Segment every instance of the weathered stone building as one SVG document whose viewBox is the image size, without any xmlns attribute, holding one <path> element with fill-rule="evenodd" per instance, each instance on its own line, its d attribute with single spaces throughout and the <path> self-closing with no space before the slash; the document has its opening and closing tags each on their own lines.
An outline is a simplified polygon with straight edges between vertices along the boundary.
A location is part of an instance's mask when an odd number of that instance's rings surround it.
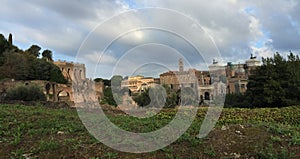
<svg viewBox="0 0 300 159">
<path fill-rule="evenodd" d="M 86 78 L 86 69 L 84 64 L 70 62 L 62 61 L 59 60 L 53 63 L 59 67 L 61 71 L 64 76 L 68 81 L 70 83 L 74 81 L 85 80 Z"/>
<path fill-rule="evenodd" d="M 228 63 L 226 67 L 225 65 L 227 81 L 227 93 L 240 93 L 242 94 L 246 92 L 247 88 L 248 81 L 248 77 L 252 74 L 255 69 L 260 66 L 260 61 L 256 59 L 257 58 L 252 56 L 254 55 L 251 55 L 250 59 L 246 60 L 246 63 L 244 64 L 236 64 Z"/>
<path fill-rule="evenodd" d="M 207 71 L 201 71 L 194 69 L 190 69 L 186 71 L 184 69 L 182 59 L 179 59 L 179 71 L 171 71 L 164 73 L 160 75 L 160 83 L 163 84 L 170 86 L 173 89 L 177 90 L 184 87 L 189 87 L 195 90 L 200 99 L 209 100 L 211 100 L 213 95 L 212 95 L 214 87 L 210 84 L 212 84 L 211 76 L 209 72 Z"/>
<path fill-rule="evenodd" d="M 74 102 L 74 100 L 78 100 L 79 99 L 74 99 L 74 89 L 75 89 L 73 85 L 79 85 L 84 83 L 86 84 L 90 84 L 93 90 L 92 92 L 95 92 L 95 96 L 97 100 L 101 100 L 103 96 L 103 90 L 104 86 L 103 82 L 95 82 L 90 79 L 86 78 L 86 69 L 84 64 L 71 62 L 61 61 L 60 60 L 53 63 L 58 66 L 64 76 L 68 81 L 68 83 L 64 85 L 64 84 L 59 85 L 58 89 L 62 90 L 60 94 L 58 94 L 58 98 L 69 100 L 69 101 Z M 82 90 L 78 90 L 76 91 L 80 91 Z"/>
<path fill-rule="evenodd" d="M 39 80 L 23 81 L 17 81 L 13 79 L 2 80 L 0 83 L 0 95 L 5 96 L 6 91 L 11 88 L 15 87 L 18 85 L 22 85 L 35 84 L 39 86 L 43 89 L 43 91 L 46 96 L 48 101 L 52 101 L 54 102 L 61 101 L 73 103 L 76 99 L 74 99 L 74 84 L 83 83 L 93 83 L 93 92 L 95 93 L 95 97 L 100 101 L 103 96 L 103 87 L 104 87 L 102 82 L 96 82 L 94 83 L 91 79 L 87 79 L 86 76 L 86 69 L 84 64 L 62 61 L 57 61 L 53 63 L 58 66 L 62 72 L 62 73 L 67 80 L 67 84 L 61 84 L 53 82 Z M 76 91 L 80 91 L 82 90 L 78 90 Z"/>
<path fill-rule="evenodd" d="M 226 66 L 219 64 L 215 59 L 209 67 L 209 71 L 201 71 L 194 69 L 190 69 L 186 71 L 184 70 L 183 63 L 181 59 L 179 61 L 179 71 L 172 71 L 166 72 L 160 75 L 160 83 L 168 85 L 173 89 L 177 90 L 183 87 L 190 87 L 196 89 L 200 98 L 206 100 L 204 101 L 209 101 L 213 100 L 217 98 L 223 98 L 228 93 L 244 93 L 247 89 L 248 78 L 259 65 L 260 67 L 260 61 L 251 55 L 251 59 L 247 60 L 245 64 L 232 64 L 230 61 Z"/>
</svg>

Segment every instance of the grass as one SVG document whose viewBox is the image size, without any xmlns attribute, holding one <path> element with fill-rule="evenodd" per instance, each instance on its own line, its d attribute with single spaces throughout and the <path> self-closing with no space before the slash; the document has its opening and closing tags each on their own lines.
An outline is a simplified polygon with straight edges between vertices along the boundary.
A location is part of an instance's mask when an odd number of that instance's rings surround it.
<svg viewBox="0 0 300 159">
<path fill-rule="evenodd" d="M 267 146 L 262 148 L 258 153 L 258 157 L 261 159 L 285 159 L 292 158 L 293 156 L 293 154 L 287 151 L 286 148 L 283 148 L 279 151 L 275 151 L 273 146 L 274 145 L 270 144 Z"/>
<path fill-rule="evenodd" d="M 215 157 L 216 155 L 215 151 L 212 145 L 211 145 L 207 147 L 205 147 L 204 152 L 206 154 L 211 157 Z"/>
<path fill-rule="evenodd" d="M 60 143 L 56 141 L 51 140 L 49 141 L 45 141 L 41 140 L 39 144 L 38 151 L 51 151 L 56 150 L 60 148 Z"/>
<path fill-rule="evenodd" d="M 224 109 L 218 121 L 216 126 L 206 137 L 201 139 L 197 137 L 203 120 L 207 112 L 207 108 L 200 108 L 197 113 L 197 116 L 188 130 L 176 141 L 163 149 L 148 153 L 138 154 L 119 152 L 106 146 L 97 140 L 87 131 L 79 118 L 75 109 L 56 109 L 37 106 L 7 105 L 0 105 L 0 158 L 24 158 L 24 156 L 31 158 L 233 158 L 237 153 L 242 158 L 299 158 L 300 146 L 300 107 L 296 106 L 283 108 L 243 109 Z M 163 127 L 169 123 L 175 116 L 177 110 L 171 109 L 163 109 L 160 113 L 152 117 L 141 119 L 124 115 L 125 114 L 107 112 L 107 115 L 112 122 L 122 129 L 134 132 L 150 132 Z M 225 125 L 227 129 L 220 129 Z"/>
</svg>

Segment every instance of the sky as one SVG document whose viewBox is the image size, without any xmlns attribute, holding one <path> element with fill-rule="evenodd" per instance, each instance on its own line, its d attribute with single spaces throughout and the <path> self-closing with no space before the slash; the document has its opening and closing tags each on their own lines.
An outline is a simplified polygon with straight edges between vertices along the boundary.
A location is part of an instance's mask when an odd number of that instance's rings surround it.
<svg viewBox="0 0 300 159">
<path fill-rule="evenodd" d="M 178 70 L 178 59 L 182 57 L 186 68 L 195 68 L 201 70 L 206 70 L 214 58 L 222 64 L 229 62 L 244 63 L 253 53 L 260 61 L 262 57 L 270 57 L 277 51 L 284 55 L 290 51 L 299 55 L 300 51 L 300 14 L 296 14 L 300 11 L 300 2 L 296 0 L 214 0 L 210 1 L 202 0 L 154 0 L 150 1 L 142 0 L 75 0 L 71 1 L 51 0 L 29 0 L 25 1 L 17 0 L 1 0 L 0 11 L 0 33 L 7 37 L 9 33 L 13 33 L 13 43 L 24 50 L 35 44 L 39 45 L 43 50 L 49 49 L 53 51 L 54 59 L 85 63 L 88 77 L 93 78 L 98 77 L 109 78 L 113 75 L 119 74 L 123 76 L 141 75 L 157 77 L 162 73 L 169 70 Z"/>
</svg>

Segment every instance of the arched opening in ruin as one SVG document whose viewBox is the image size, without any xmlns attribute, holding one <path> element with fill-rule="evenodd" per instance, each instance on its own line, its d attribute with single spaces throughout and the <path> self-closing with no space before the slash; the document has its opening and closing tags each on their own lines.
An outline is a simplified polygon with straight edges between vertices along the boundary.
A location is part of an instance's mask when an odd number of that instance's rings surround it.
<svg viewBox="0 0 300 159">
<path fill-rule="evenodd" d="M 147 83 L 143 83 L 140 88 L 140 91 L 143 92 L 148 88 L 148 87 Z"/>
<path fill-rule="evenodd" d="M 45 86 L 46 94 L 48 95 L 50 92 L 51 87 L 50 83 L 47 83 Z"/>
<path fill-rule="evenodd" d="M 70 101 L 70 95 L 67 91 L 61 90 L 63 91 L 59 91 L 57 97 L 58 97 L 58 101 Z"/>
<path fill-rule="evenodd" d="M 70 72 L 72 71 L 70 70 L 72 69 L 68 68 L 67 73 L 67 80 L 70 81 L 72 80 Z"/>
<path fill-rule="evenodd" d="M 204 95 L 204 100 L 210 100 L 210 93 L 209 92 L 205 92 Z"/>
</svg>

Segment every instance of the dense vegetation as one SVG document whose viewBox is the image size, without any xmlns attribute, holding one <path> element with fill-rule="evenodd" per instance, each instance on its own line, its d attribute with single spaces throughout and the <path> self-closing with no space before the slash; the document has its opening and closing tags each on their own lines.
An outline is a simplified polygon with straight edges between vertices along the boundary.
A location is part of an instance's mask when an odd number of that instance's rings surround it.
<svg viewBox="0 0 300 159">
<path fill-rule="evenodd" d="M 11 39 L 8 42 L 2 34 L 0 34 L 0 79 L 11 78 L 9 79 L 24 80 L 46 80 L 54 82 L 63 83 L 67 82 L 60 70 L 57 66 L 52 63 L 53 59 L 52 58 L 52 52 L 46 49 L 41 54 L 40 51 L 42 48 L 36 45 L 32 45 L 31 47 L 24 51 L 13 45 Z M 40 59 L 40 54 L 43 55 Z"/>
<path fill-rule="evenodd" d="M 28 84 L 30 85 L 20 85 L 13 88 L 10 88 L 7 92 L 6 96 L 5 97 L 6 100 L 14 100 L 31 101 L 46 101 L 46 97 L 42 90 L 39 86 L 32 84 Z"/>
<path fill-rule="evenodd" d="M 200 108 L 194 121 L 188 130 L 175 142 L 163 149 L 148 153 L 137 154 L 121 152 L 110 148 L 95 139 L 85 128 L 77 114 L 76 109 L 54 109 L 40 106 L 0 105 L 0 158 L 252 158 L 260 158 L 264 159 L 275 158 L 299 158 L 300 146 L 299 120 L 300 107 L 249 109 L 224 109 L 216 126 L 208 136 L 201 139 L 197 137 L 200 128 L 207 111 L 207 108 Z M 176 109 L 164 109 L 158 114 L 152 117 L 140 119 L 122 114 L 118 114 L 115 109 L 103 109 L 111 121 L 119 127 L 125 130 L 135 132 L 150 132 L 158 129 L 164 126 L 171 121 L 176 113 Z M 98 116 L 97 112 L 90 111 L 90 117 Z"/>
<path fill-rule="evenodd" d="M 113 94 L 111 88 L 112 87 L 105 87 L 103 90 L 104 97 L 103 98 L 101 101 L 101 104 L 107 104 L 113 106 L 117 106 L 117 104 L 115 100 L 114 99 Z"/>
<path fill-rule="evenodd" d="M 122 89 L 121 86 L 122 76 L 118 75 L 114 75 L 110 80 L 107 79 L 97 78 L 93 80 L 96 82 L 102 81 L 104 85 L 104 87 L 103 92 L 104 96 L 101 102 L 101 104 L 108 104 L 112 106 L 117 106 L 122 103 L 122 96 L 126 93 L 124 92 L 129 92 L 129 96 L 130 94 L 130 90 L 128 89 Z"/>
<path fill-rule="evenodd" d="M 273 57 L 267 58 L 263 58 L 262 61 L 263 62 L 262 66 L 256 69 L 253 75 L 249 77 L 249 82 L 247 86 L 247 92 L 243 95 L 239 94 L 235 94 L 227 95 L 225 106 L 228 107 L 280 107 L 292 105 L 300 105 L 300 60 L 298 55 L 295 56 L 293 53 L 290 53 L 286 59 L 276 52 Z"/>
<path fill-rule="evenodd" d="M 97 82 L 101 82 L 99 81 L 103 82 L 104 86 L 108 86 L 107 87 L 111 86 L 111 80 L 107 79 L 99 78 L 95 78 L 94 81 Z"/>
<path fill-rule="evenodd" d="M 133 100 L 140 106 L 145 107 L 143 106 L 160 107 L 163 103 L 165 108 L 170 108 L 174 107 L 180 104 L 180 100 L 179 102 L 180 96 L 180 90 L 178 91 L 176 91 L 172 89 L 168 86 L 167 85 L 163 85 L 163 87 L 165 90 L 165 92 L 166 94 L 161 93 L 164 91 L 160 90 L 153 92 L 152 99 L 153 97 L 153 101 L 151 101 L 150 93 L 150 89 L 145 90 L 140 94 L 134 97 Z M 155 91 L 155 87 L 154 88 L 150 88 L 153 90 L 151 91 Z M 155 99 L 155 97 L 159 97 L 161 99 Z M 165 98 L 165 102 L 160 100 L 164 100 Z"/>
</svg>

